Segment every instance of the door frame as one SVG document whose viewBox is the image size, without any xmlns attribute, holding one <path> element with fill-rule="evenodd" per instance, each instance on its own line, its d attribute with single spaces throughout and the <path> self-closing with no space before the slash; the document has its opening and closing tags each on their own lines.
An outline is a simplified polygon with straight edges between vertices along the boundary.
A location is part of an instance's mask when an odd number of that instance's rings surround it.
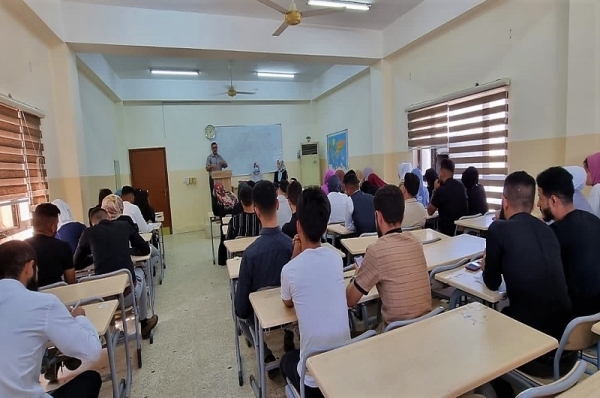
<svg viewBox="0 0 600 398">
<path fill-rule="evenodd" d="M 147 147 L 145 148 L 140 148 L 128 149 L 128 157 L 130 169 L 130 180 L 131 184 L 135 189 L 135 184 L 132 169 L 133 169 L 131 161 L 131 153 L 148 151 L 149 150 L 158 150 L 162 151 L 165 167 L 166 184 L 167 184 L 166 190 L 167 194 L 167 200 L 168 208 L 167 210 L 170 222 L 169 230 L 169 234 L 173 234 L 173 222 L 171 209 L 170 194 L 170 187 L 168 171 L 166 153 L 166 147 Z"/>
</svg>

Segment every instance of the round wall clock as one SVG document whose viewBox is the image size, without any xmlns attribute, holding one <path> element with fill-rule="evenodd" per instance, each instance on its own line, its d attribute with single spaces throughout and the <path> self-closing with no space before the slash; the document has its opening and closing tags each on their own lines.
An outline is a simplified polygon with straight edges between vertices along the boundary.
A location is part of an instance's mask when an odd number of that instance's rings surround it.
<svg viewBox="0 0 600 398">
<path fill-rule="evenodd" d="M 212 125 L 207 125 L 205 129 L 205 135 L 207 139 L 211 140 L 215 138 L 216 134 L 216 130 L 214 126 Z"/>
</svg>

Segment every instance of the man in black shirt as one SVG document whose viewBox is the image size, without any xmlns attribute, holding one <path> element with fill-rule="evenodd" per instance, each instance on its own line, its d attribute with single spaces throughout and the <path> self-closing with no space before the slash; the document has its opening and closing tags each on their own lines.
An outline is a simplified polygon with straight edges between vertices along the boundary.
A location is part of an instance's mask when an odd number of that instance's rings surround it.
<svg viewBox="0 0 600 398">
<path fill-rule="evenodd" d="M 525 324 L 560 340 L 566 326 L 572 318 L 571 303 L 569 298 L 560 256 L 560 245 L 550 228 L 543 222 L 530 214 L 534 206 L 535 188 L 535 180 L 524 171 L 511 173 L 505 180 L 502 204 L 506 219 L 493 222 L 489 227 L 486 240 L 486 251 L 482 266 L 484 283 L 490 290 L 498 290 L 504 276 L 510 306 L 504 308 L 503 313 Z M 552 376 L 554 352 L 525 365 L 523 370 L 535 376 Z M 571 362 L 567 361 L 564 365 L 570 371 Z"/>
<path fill-rule="evenodd" d="M 255 292 L 262 288 L 281 286 L 281 272 L 284 265 L 290 261 L 292 254 L 292 240 L 282 232 L 278 225 L 277 216 L 278 201 L 276 188 L 272 182 L 264 180 L 257 183 L 253 190 L 253 201 L 256 213 L 261 222 L 262 227 L 259 238 L 247 248 L 243 255 L 240 267 L 237 289 L 235 295 L 235 310 L 238 317 L 246 319 L 248 323 L 242 323 L 242 329 L 248 341 L 252 341 L 249 327 L 254 327 L 254 316 L 249 298 L 250 293 Z M 293 349 L 293 333 L 286 331 L 284 349 L 288 350 Z M 266 362 L 276 361 L 273 355 L 265 344 L 265 358 Z"/>
<path fill-rule="evenodd" d="M 37 206 L 34 212 L 32 222 L 34 233 L 33 237 L 25 240 L 34 250 L 36 254 L 36 262 L 38 270 L 38 281 L 39 287 L 43 287 L 55 283 L 62 281 L 63 276 L 66 283 L 72 284 L 76 282 L 75 271 L 73 260 L 73 256 L 70 245 L 66 242 L 60 240 L 55 237 L 58 227 L 60 210 L 53 203 L 42 203 Z"/>
<path fill-rule="evenodd" d="M 302 187 L 300 183 L 296 181 L 292 181 L 289 185 L 286 192 L 288 202 L 292 212 L 292 215 L 290 221 L 284 224 L 282 228 L 282 232 L 288 236 L 293 239 L 297 234 L 297 221 L 296 208 L 300 195 L 302 192 Z"/>
<path fill-rule="evenodd" d="M 468 200 L 466 190 L 462 182 L 454 179 L 455 166 L 453 161 L 449 159 L 443 159 L 441 163 L 440 179 L 435 182 L 433 195 L 427 208 L 428 214 L 433 215 L 437 209 L 439 215 L 438 226 L 441 233 L 451 236 L 453 236 L 456 228 L 454 222 L 461 217 L 468 215 Z"/>
<path fill-rule="evenodd" d="M 561 247 L 561 257 L 567 285 L 575 316 L 585 316 L 600 313 L 600 246 L 598 240 L 600 236 L 600 219 L 588 212 L 575 209 L 573 202 L 574 188 L 572 175 L 565 169 L 561 167 L 551 167 L 537 176 L 538 190 L 538 205 L 546 222 L 555 221 L 550 226 L 557 238 Z"/>
<path fill-rule="evenodd" d="M 158 320 L 157 314 L 148 319 L 147 306 L 147 291 L 144 271 L 140 268 L 134 268 L 131 258 L 132 252 L 129 245 L 135 250 L 136 254 L 144 256 L 150 254 L 150 246 L 128 222 L 116 220 L 110 221 L 108 213 L 102 209 L 97 209 L 92 211 L 91 217 L 92 227 L 86 229 L 81 236 L 74 258 L 74 264 L 80 264 L 85 263 L 88 256 L 92 254 L 96 275 L 101 275 L 120 270 L 124 268 L 130 272 L 134 279 L 136 300 L 138 304 L 142 329 L 142 338 L 148 339 L 152 330 L 156 325 Z M 131 293 L 125 297 L 125 305 L 130 306 L 133 301 Z"/>
</svg>

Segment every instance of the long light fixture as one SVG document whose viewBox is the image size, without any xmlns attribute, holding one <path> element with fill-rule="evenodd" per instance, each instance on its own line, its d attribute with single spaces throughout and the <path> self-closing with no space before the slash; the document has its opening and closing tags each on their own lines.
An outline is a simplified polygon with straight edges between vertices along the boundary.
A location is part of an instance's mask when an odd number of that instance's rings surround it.
<svg viewBox="0 0 600 398">
<path fill-rule="evenodd" d="M 344 8 L 349 10 L 368 11 L 370 10 L 370 4 L 347 1 L 320 0 L 308 0 L 308 5 L 315 6 L 327 7 L 338 8 Z"/>
<path fill-rule="evenodd" d="M 293 79 L 295 78 L 295 74 L 291 73 L 286 73 L 266 72 L 257 72 L 257 76 L 259 77 L 268 78 L 278 78 Z"/>
<path fill-rule="evenodd" d="M 153 69 L 149 69 L 150 73 L 154 75 L 164 75 L 185 76 L 197 76 L 201 73 L 199 71 L 185 70 L 173 70 Z"/>
</svg>

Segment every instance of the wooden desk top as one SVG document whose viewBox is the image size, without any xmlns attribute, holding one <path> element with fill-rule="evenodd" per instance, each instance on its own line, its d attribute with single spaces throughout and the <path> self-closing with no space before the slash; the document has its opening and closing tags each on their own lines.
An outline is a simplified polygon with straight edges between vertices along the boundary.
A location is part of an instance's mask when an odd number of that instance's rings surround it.
<svg viewBox="0 0 600 398">
<path fill-rule="evenodd" d="M 354 256 L 366 253 L 367 247 L 378 240 L 378 236 L 365 236 L 367 237 L 362 237 L 343 239 L 341 241 L 342 245 Z M 449 238 L 448 236 L 431 229 L 424 229 L 420 230 L 408 231 L 402 233 L 409 233 L 413 235 L 422 242 L 426 242 L 438 239 L 445 239 Z"/>
<path fill-rule="evenodd" d="M 257 236 L 255 237 L 250 237 L 237 239 L 227 240 L 224 241 L 224 245 L 229 253 L 239 253 L 245 251 L 254 241 L 261 236 Z"/>
<path fill-rule="evenodd" d="M 427 220 L 431 220 L 439 217 L 439 215 L 438 211 L 436 211 L 431 215 L 427 215 L 426 218 Z"/>
<path fill-rule="evenodd" d="M 455 225 L 466 228 L 482 231 L 487 231 L 489 227 L 494 220 L 495 215 L 493 213 L 487 214 L 476 218 L 460 220 L 455 221 Z"/>
<path fill-rule="evenodd" d="M 376 286 L 374 286 L 369 292 L 367 295 L 363 295 L 359 301 L 359 304 L 362 303 L 377 299 L 379 298 L 379 294 Z M 344 274 L 344 280 L 345 286 L 347 289 L 347 287 L 350 283 L 351 278 L 355 275 L 355 270 L 350 270 L 352 271 L 346 271 Z"/>
<path fill-rule="evenodd" d="M 464 258 L 469 258 L 484 251 L 486 246 L 485 239 L 466 234 L 465 234 L 441 240 L 440 241 L 423 246 L 424 251 L 429 271 L 439 266 L 453 264 Z"/>
<path fill-rule="evenodd" d="M 482 275 L 482 271 L 472 272 L 465 269 L 465 267 L 460 267 L 462 268 L 436 274 L 435 279 L 441 282 L 464 291 L 482 299 L 490 303 L 497 303 L 506 297 L 506 291 L 493 291 L 486 287 L 483 283 L 478 280 Z"/>
<path fill-rule="evenodd" d="M 353 234 L 354 232 L 348 229 L 342 224 L 329 224 L 327 228 L 327 232 L 342 236 L 347 235 Z"/>
<path fill-rule="evenodd" d="M 118 306 L 118 300 L 105 301 L 105 302 L 89 304 L 82 307 L 85 311 L 87 317 L 95 327 L 99 335 L 104 335 L 108 329 Z"/>
<path fill-rule="evenodd" d="M 598 393 L 600 390 L 600 372 L 588 377 L 584 380 L 579 382 L 573 387 L 567 391 L 559 395 L 558 398 L 587 398 L 598 397 Z"/>
<path fill-rule="evenodd" d="M 597 323 L 592 326 L 592 332 L 594 332 L 596 334 L 600 335 L 600 322 Z"/>
<path fill-rule="evenodd" d="M 558 347 L 557 340 L 478 303 L 471 304 L 351 345 L 309 358 L 307 362 L 308 368 L 326 398 L 375 396 L 382 397 L 395 397 L 400 395 L 408 397 L 457 397 L 538 357 Z"/>
<path fill-rule="evenodd" d="M 232 218 L 232 216 L 226 216 L 224 217 L 223 217 L 221 221 L 223 225 L 225 225 L 229 224 L 229 223 Z"/>
<path fill-rule="evenodd" d="M 147 254 L 149 255 L 141 256 L 131 256 L 131 259 L 133 263 L 142 262 L 144 262 L 150 259 L 151 257 L 151 253 Z"/>
<path fill-rule="evenodd" d="M 153 228 L 153 230 L 159 230 L 162 226 L 162 222 L 158 222 L 154 223 L 148 223 L 149 226 Z"/>
<path fill-rule="evenodd" d="M 330 244 L 328 243 L 324 243 L 323 242 L 322 247 L 325 247 L 335 251 L 342 257 L 340 258 L 344 258 L 346 257 L 345 253 L 340 250 L 339 250 Z"/>
<path fill-rule="evenodd" d="M 152 233 L 143 233 L 139 235 L 144 239 L 144 241 L 148 242 L 150 241 L 152 237 Z"/>
<path fill-rule="evenodd" d="M 82 282 L 71 285 L 58 287 L 46 290 L 43 292 L 56 295 L 60 300 L 62 302 L 66 304 L 73 304 L 81 299 L 97 296 L 102 298 L 121 294 L 129 284 L 129 277 L 125 274 L 122 274 L 96 280 Z"/>
</svg>

